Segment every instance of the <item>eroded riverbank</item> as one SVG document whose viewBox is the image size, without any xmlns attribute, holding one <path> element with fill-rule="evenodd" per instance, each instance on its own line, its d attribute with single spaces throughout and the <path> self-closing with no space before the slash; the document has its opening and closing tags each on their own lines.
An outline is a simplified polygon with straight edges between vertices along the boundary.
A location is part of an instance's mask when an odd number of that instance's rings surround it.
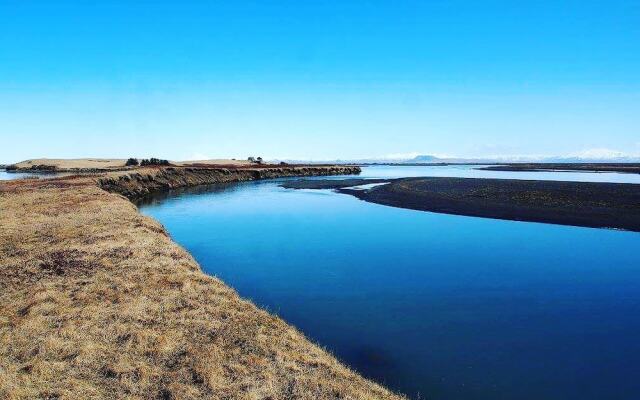
<svg viewBox="0 0 640 400">
<path fill-rule="evenodd" d="M 297 166 L 293 167 L 279 167 L 254 169 L 248 168 L 243 169 L 171 167 L 167 168 L 153 168 L 127 173 L 114 173 L 97 179 L 98 186 L 108 191 L 121 194 L 131 199 L 147 196 L 155 192 L 159 192 L 173 189 L 218 183 L 239 182 L 264 179 L 269 179 L 299 176 L 303 177 L 309 176 L 348 175 L 360 173 L 360 168 L 355 166 Z"/>
</svg>

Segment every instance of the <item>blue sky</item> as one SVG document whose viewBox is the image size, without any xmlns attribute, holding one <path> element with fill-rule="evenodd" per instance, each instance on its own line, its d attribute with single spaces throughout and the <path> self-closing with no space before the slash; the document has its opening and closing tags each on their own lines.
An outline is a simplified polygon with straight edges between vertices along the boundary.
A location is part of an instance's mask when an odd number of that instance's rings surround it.
<svg viewBox="0 0 640 400">
<path fill-rule="evenodd" d="M 0 1 L 0 163 L 38 157 L 100 157 L 155 156 L 172 159 L 242 157 L 253 154 L 269 158 L 336 159 L 415 153 L 463 156 L 514 155 L 563 155 L 606 149 L 632 154 L 640 154 L 640 1 L 539 1 L 526 3 L 509 1 L 219 1 Z"/>
</svg>

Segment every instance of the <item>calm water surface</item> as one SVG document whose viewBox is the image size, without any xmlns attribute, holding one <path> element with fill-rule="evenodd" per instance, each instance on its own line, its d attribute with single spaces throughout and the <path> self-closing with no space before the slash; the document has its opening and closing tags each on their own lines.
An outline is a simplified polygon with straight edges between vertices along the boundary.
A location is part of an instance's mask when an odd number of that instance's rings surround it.
<svg viewBox="0 0 640 400">
<path fill-rule="evenodd" d="M 394 208 L 369 203 L 328 191 L 299 191 L 282 189 L 273 181 L 204 187 L 168 194 L 141 207 L 143 212 L 160 220 L 176 240 L 192 253 L 206 272 L 221 278 L 245 297 L 281 316 L 362 374 L 416 399 L 640 399 L 640 256 L 640 233 L 463 217 Z M 363 170 L 366 177 L 446 174 L 450 176 L 476 176 L 567 179 L 555 173 L 519 173 L 480 171 L 458 167 L 426 171 L 425 167 L 374 167 Z M 618 179 L 617 174 L 593 174 L 595 179 Z M 568 173 L 574 179 L 587 179 L 590 174 Z"/>
<path fill-rule="evenodd" d="M 53 173 L 48 173 L 44 174 L 40 173 L 31 173 L 25 172 L 13 173 L 6 172 L 6 170 L 0 170 L 0 181 L 5 180 L 9 180 L 20 179 L 25 178 L 36 177 L 40 179 L 44 179 L 62 176 L 67 175 L 71 174 Z"/>
<path fill-rule="evenodd" d="M 20 173 L 9 173 L 4 170 L 0 169 L 0 180 L 9 180 L 23 178 L 32 176 L 32 174 Z"/>
<path fill-rule="evenodd" d="M 559 171 L 547 172 L 531 172 L 489 171 L 481 170 L 479 166 L 465 165 L 452 165 L 450 166 L 381 166 L 363 167 L 362 172 L 358 177 L 373 178 L 391 178 L 412 177 L 429 176 L 479 178 L 516 179 L 523 179 L 565 181 L 600 182 L 623 183 L 635 183 L 640 184 L 640 174 L 601 172 L 563 172 Z"/>
</svg>

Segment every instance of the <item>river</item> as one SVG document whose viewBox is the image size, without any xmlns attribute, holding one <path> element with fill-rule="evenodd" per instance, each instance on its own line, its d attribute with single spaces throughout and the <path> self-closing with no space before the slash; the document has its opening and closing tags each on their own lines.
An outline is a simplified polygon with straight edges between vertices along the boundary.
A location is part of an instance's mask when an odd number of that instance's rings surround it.
<svg viewBox="0 0 640 400">
<path fill-rule="evenodd" d="M 640 399 L 640 340 L 640 237 L 639 233 L 447 215 L 381 206 L 329 191 L 282 189 L 275 180 L 222 185 L 212 185 L 163 194 L 140 206 L 143 213 L 161 221 L 175 240 L 191 252 L 206 273 L 217 276 L 248 299 L 283 318 L 363 375 L 416 399 Z M 364 167 L 363 177 L 450 176 L 499 177 L 506 178 L 640 182 L 638 175 L 601 173 L 480 171 L 468 166 L 434 167 L 381 167 Z"/>
</svg>

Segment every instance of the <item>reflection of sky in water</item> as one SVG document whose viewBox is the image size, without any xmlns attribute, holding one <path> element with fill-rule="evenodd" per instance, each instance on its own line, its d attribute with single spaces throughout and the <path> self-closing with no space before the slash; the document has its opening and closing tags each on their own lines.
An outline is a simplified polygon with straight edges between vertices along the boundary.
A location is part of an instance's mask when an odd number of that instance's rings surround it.
<svg viewBox="0 0 640 400">
<path fill-rule="evenodd" d="M 366 184 L 348 187 L 343 188 L 343 189 L 362 190 L 366 190 L 379 186 L 385 185 L 387 183 L 373 183 L 369 184 Z"/>
<path fill-rule="evenodd" d="M 542 172 L 526 172 L 494 171 L 480 170 L 478 166 L 459 165 L 455 166 L 378 166 L 362 167 L 362 173 L 358 176 L 366 178 L 393 178 L 426 176 L 447 177 L 485 178 L 508 179 L 521 179 L 544 180 L 569 181 L 606 182 L 619 183 L 636 183 L 640 184 L 640 174 L 617 173 L 601 172 L 562 172 L 558 171 Z"/>
<path fill-rule="evenodd" d="M 4 170 L 0 170 L 0 180 L 11 180 L 29 178 L 47 179 L 57 177 L 68 175 L 72 174 L 54 173 L 35 173 L 21 172 L 17 173 L 11 172 L 7 172 Z"/>
</svg>

